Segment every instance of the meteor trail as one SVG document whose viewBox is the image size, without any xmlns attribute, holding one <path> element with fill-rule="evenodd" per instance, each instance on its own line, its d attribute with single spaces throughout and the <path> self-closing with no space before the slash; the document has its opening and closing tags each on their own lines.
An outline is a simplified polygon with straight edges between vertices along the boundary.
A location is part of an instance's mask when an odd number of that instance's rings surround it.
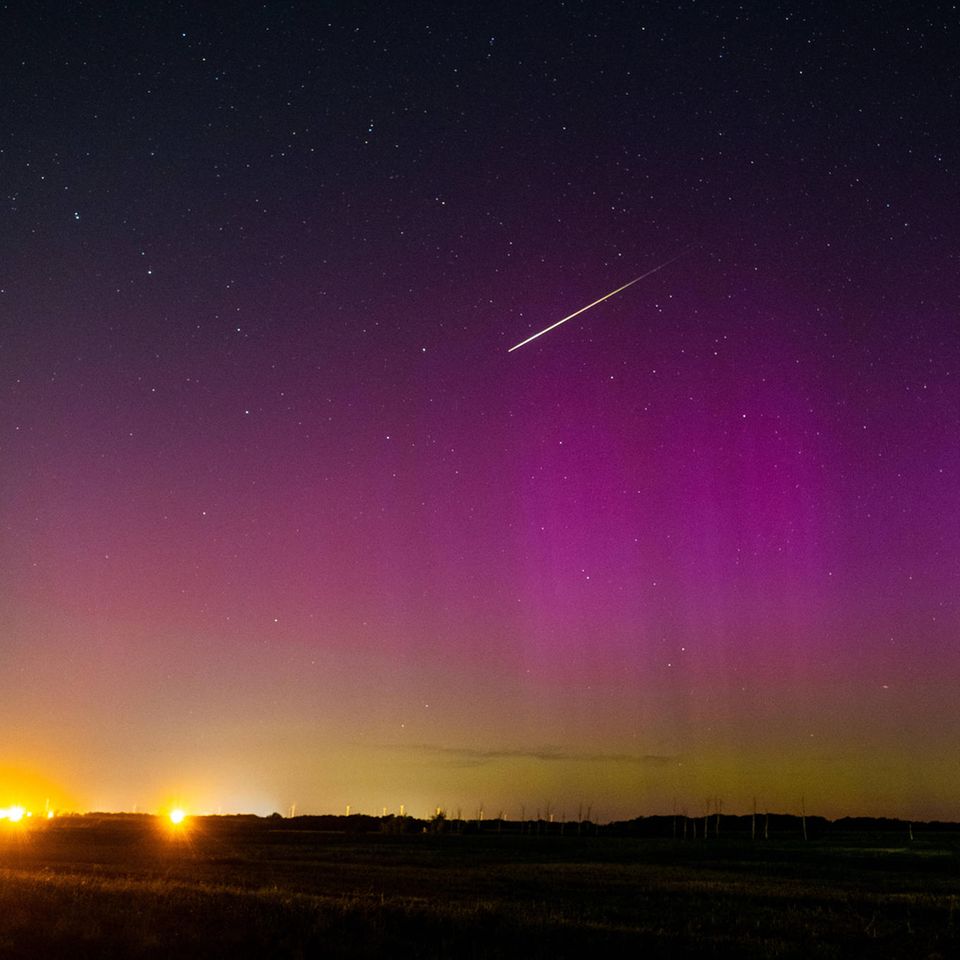
<svg viewBox="0 0 960 960">
<path fill-rule="evenodd" d="M 560 325 L 621 292 L 634 284 L 671 264 L 688 252 L 689 247 L 671 258 L 623 285 L 538 332 L 510 348 L 506 352 L 512 352 L 552 330 Z"/>
</svg>

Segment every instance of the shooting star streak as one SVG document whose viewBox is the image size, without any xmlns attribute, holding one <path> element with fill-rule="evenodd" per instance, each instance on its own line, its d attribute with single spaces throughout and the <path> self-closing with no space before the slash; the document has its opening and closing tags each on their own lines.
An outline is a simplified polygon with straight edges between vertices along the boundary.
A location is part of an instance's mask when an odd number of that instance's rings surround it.
<svg viewBox="0 0 960 960">
<path fill-rule="evenodd" d="M 508 349 L 507 353 L 512 352 L 527 344 L 564 323 L 619 293 L 671 264 L 687 253 L 689 247 L 668 260 L 651 269 L 634 279 L 565 317 Z"/>
</svg>

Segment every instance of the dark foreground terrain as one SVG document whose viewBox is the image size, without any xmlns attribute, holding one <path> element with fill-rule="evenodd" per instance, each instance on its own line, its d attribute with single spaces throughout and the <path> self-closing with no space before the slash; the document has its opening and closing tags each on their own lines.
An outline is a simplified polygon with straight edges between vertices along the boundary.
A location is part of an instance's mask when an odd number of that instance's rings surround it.
<svg viewBox="0 0 960 960">
<path fill-rule="evenodd" d="M 178 834 L 154 818 L 85 816 L 0 831 L 0 957 L 537 957 L 955 957 L 960 956 L 960 834 L 917 830 L 914 841 L 899 833 L 834 832 L 808 842 L 783 836 L 751 842 L 749 834 L 683 840 L 664 838 L 504 831 L 423 833 L 356 833 L 309 829 L 311 821 L 203 817 Z"/>
</svg>

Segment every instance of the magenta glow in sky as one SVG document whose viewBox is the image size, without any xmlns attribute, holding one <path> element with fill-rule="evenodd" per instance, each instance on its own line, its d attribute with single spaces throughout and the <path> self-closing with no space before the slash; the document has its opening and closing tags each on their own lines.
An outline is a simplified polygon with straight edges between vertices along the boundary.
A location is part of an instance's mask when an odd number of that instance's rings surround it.
<svg viewBox="0 0 960 960">
<path fill-rule="evenodd" d="M 0 270 L 0 717 L 6 737 L 0 806 L 39 793 L 80 808 L 153 809 L 174 800 L 194 809 L 316 812 L 457 809 L 595 809 L 603 819 L 702 806 L 704 796 L 724 798 L 724 810 L 770 809 L 918 817 L 956 817 L 960 430 L 955 111 L 948 74 L 957 22 L 936 4 L 858 24 L 824 4 L 745 14 L 665 7 L 540 5 L 394 15 L 362 6 L 323 15 L 310 5 L 188 12 L 161 3 L 157 15 L 89 7 L 22 13 L 3 67 L 8 113 Z M 506 349 L 693 245 L 679 260 L 511 354 Z"/>
</svg>

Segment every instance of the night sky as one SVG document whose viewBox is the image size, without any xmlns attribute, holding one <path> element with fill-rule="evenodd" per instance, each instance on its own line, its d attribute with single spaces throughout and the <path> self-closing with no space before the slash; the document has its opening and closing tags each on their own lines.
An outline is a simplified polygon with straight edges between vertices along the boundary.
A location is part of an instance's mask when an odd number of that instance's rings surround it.
<svg viewBox="0 0 960 960">
<path fill-rule="evenodd" d="M 960 816 L 960 246 L 960 13 L 948 3 L 567 3 L 9 3 L 0 14 L 0 800 L 75 809 L 285 812 L 477 811 L 614 818 L 704 809 L 705 798 L 722 798 L 725 811 L 771 810 L 935 818 Z M 507 348 L 682 252 L 675 262 L 511 354 Z"/>
</svg>

